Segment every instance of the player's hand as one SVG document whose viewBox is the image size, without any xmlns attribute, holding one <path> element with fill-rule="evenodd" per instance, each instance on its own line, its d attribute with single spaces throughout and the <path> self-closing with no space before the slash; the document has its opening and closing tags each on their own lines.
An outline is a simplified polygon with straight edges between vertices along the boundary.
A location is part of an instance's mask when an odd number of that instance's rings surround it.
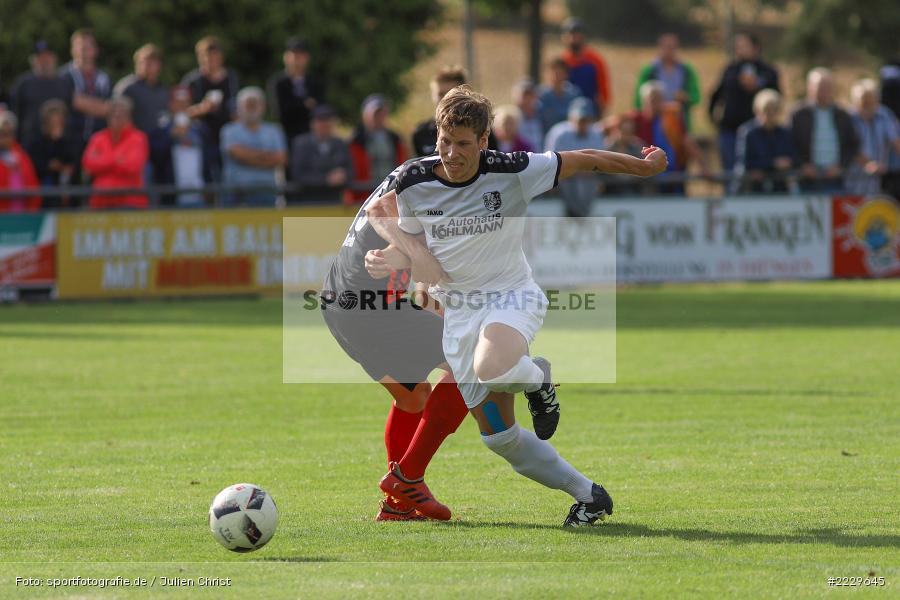
<svg viewBox="0 0 900 600">
<path fill-rule="evenodd" d="M 663 172 L 667 169 L 668 161 L 666 154 L 662 149 L 654 146 L 650 146 L 642 148 L 642 156 L 649 166 L 649 172 L 646 173 L 646 176 L 652 176 Z"/>
<path fill-rule="evenodd" d="M 393 270 L 384 256 L 384 251 L 377 249 L 367 251 L 365 258 L 365 267 L 370 276 L 375 279 L 382 279 L 389 276 Z"/>
</svg>

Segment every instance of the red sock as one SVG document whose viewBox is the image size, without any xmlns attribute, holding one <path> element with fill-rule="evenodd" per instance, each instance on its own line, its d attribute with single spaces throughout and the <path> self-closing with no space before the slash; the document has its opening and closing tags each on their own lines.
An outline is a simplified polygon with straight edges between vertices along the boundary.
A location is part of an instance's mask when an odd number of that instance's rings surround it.
<svg viewBox="0 0 900 600">
<path fill-rule="evenodd" d="M 387 451 L 388 462 L 397 462 L 402 458 L 416 431 L 422 416 L 424 412 L 410 413 L 402 410 L 392 405 L 385 426 L 385 443 Z"/>
<path fill-rule="evenodd" d="M 402 475 L 408 479 L 417 479 L 422 477 L 430 461 L 446 437 L 455 431 L 465 418 L 468 410 L 452 376 L 448 373 L 436 384 L 428 398 L 421 420 L 405 454 L 398 462 Z"/>
</svg>

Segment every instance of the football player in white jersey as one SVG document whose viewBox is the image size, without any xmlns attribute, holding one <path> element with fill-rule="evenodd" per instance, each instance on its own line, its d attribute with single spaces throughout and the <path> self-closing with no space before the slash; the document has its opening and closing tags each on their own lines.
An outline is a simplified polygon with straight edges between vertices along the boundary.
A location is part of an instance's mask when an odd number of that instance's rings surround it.
<svg viewBox="0 0 900 600">
<path fill-rule="evenodd" d="M 548 487 L 568 492 L 575 500 L 563 525 L 567 526 L 588 525 L 612 513 L 612 501 L 606 490 L 577 471 L 546 441 L 555 431 L 560 413 L 548 360 L 529 357 L 529 346 L 542 324 L 548 301 L 534 281 L 522 247 L 527 207 L 532 198 L 556 186 L 559 180 L 585 171 L 650 177 L 666 170 L 667 160 L 664 151 L 655 147 L 643 148 L 643 158 L 600 150 L 510 154 L 486 150 L 492 107 L 489 99 L 462 85 L 449 92 L 437 106 L 438 154 L 408 164 L 399 174 L 396 190 L 372 203 L 366 212 L 375 229 L 392 245 L 384 252 L 372 252 L 365 260 L 371 269 L 404 266 L 404 256 L 420 251 L 422 237 L 446 275 L 431 292 L 444 301 L 444 352 L 467 406 L 478 423 L 485 445 L 508 461 L 515 471 Z M 518 426 L 514 416 L 514 393 L 525 392 L 537 435 Z M 393 467 L 382 481 L 382 489 L 413 505 L 415 498 L 404 498 L 404 475 Z"/>
</svg>

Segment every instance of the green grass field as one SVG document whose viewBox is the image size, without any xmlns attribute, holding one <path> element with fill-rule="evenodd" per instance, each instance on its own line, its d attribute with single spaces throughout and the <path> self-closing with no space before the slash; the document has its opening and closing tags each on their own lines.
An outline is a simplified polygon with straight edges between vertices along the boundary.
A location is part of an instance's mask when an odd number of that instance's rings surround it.
<svg viewBox="0 0 900 600">
<path fill-rule="evenodd" d="M 561 387 L 562 422 L 553 442 L 571 462 L 606 485 L 616 501 L 616 513 L 605 525 L 572 533 L 558 527 L 571 501 L 518 476 L 483 446 L 471 419 L 449 440 L 432 464 L 428 480 L 433 491 L 455 511 L 451 523 L 374 523 L 379 479 L 385 469 L 382 437 L 388 397 L 378 385 L 282 385 L 281 306 L 277 300 L 246 300 L 20 305 L 0 308 L 0 562 L 0 597 L 304 597 L 528 598 L 673 597 L 761 598 L 843 597 L 847 589 L 828 588 L 828 577 L 885 577 L 886 585 L 862 593 L 896 598 L 900 579 L 900 281 L 769 285 L 648 287 L 621 290 L 618 299 L 618 384 Z M 270 545 L 250 555 L 231 554 L 214 543 L 205 523 L 209 501 L 222 487 L 240 481 L 257 482 L 276 498 L 281 525 Z M 229 588 L 153 588 L 17 587 L 15 577 L 231 577 Z"/>
</svg>

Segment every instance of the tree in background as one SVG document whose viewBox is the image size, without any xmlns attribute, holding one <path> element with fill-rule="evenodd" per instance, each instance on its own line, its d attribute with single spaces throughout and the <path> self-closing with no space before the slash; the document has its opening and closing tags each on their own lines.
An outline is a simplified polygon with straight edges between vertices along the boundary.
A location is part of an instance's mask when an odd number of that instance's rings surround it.
<svg viewBox="0 0 900 600">
<path fill-rule="evenodd" d="M 419 34 L 435 26 L 441 18 L 440 4 L 430 0 L 405 0 L 396 3 L 379 0 L 318 0 L 312 3 L 294 0 L 190 0 L 155 0 L 141 3 L 130 0 L 44 0 L 32 2 L 0 0 L 0 81 L 7 88 L 18 74 L 29 69 L 28 56 L 36 39 L 46 39 L 59 55 L 61 64 L 68 60 L 69 34 L 78 27 L 93 27 L 102 50 L 100 63 L 115 79 L 132 71 L 132 52 L 146 42 L 154 42 L 165 51 L 163 80 L 174 84 L 195 65 L 194 43 L 204 35 L 218 35 L 225 47 L 227 64 L 238 72 L 242 84 L 264 85 L 269 75 L 282 67 L 281 57 L 287 37 L 300 34 L 310 42 L 313 59 L 312 70 L 328 83 L 327 99 L 346 119 L 358 120 L 361 99 L 378 90 L 399 105 L 409 92 L 402 76 L 433 49 Z"/>
<path fill-rule="evenodd" d="M 791 28 L 786 32 L 788 48 L 801 57 L 810 65 L 820 60 L 823 55 L 834 55 L 835 51 L 848 48 L 862 49 L 880 60 L 885 61 L 900 56 L 900 6 L 896 0 L 802 0 L 802 8 Z"/>
<path fill-rule="evenodd" d="M 684 41 L 695 41 L 698 37 L 699 29 L 689 18 L 688 12 L 692 6 L 691 0 L 633 0 L 602 2 L 591 0 L 567 0 L 571 14 L 581 19 L 587 27 L 591 36 L 595 35 L 605 40 L 638 45 L 654 43 L 658 35 L 665 32 L 676 32 Z"/>
</svg>

